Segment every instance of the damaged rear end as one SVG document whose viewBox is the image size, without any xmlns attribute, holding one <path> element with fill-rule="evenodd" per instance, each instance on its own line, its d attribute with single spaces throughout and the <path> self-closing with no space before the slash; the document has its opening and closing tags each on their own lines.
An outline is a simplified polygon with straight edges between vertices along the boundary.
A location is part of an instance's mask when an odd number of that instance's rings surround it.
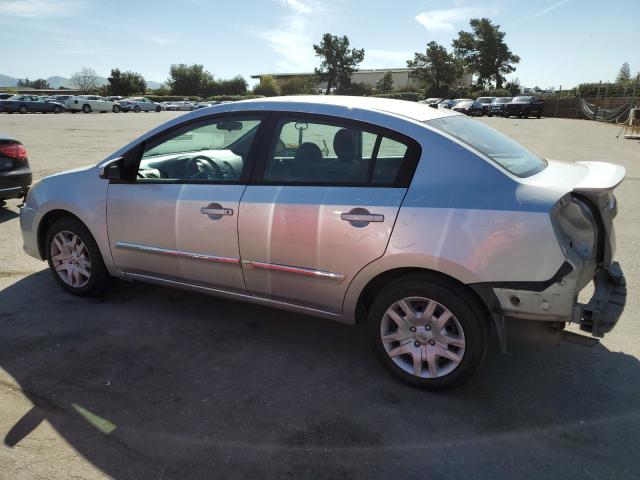
<svg viewBox="0 0 640 480">
<path fill-rule="evenodd" d="M 625 169 L 618 165 L 601 162 L 578 162 L 574 164 L 553 161 L 549 161 L 549 165 L 531 184 L 542 187 L 566 191 L 550 210 L 550 219 L 565 260 L 555 275 L 549 281 L 517 285 L 494 285 L 494 291 L 506 316 L 519 319 L 551 321 L 562 325 L 570 321 L 579 324 L 580 329 L 598 338 L 602 337 L 614 327 L 621 315 L 626 301 L 626 284 L 620 265 L 613 261 L 616 245 L 613 221 L 617 214 L 617 206 L 614 190 L 624 179 Z M 594 285 L 593 295 L 587 303 L 578 303 L 578 295 L 591 281 Z"/>
</svg>

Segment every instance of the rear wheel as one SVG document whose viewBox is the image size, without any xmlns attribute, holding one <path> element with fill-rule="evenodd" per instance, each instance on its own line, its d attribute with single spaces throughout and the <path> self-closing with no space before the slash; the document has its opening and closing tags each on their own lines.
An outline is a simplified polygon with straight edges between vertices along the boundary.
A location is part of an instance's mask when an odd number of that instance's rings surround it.
<svg viewBox="0 0 640 480">
<path fill-rule="evenodd" d="M 114 105 L 112 109 L 113 113 L 119 113 L 120 111 L 120 107 L 118 105 Z"/>
<path fill-rule="evenodd" d="M 62 288 L 75 295 L 84 296 L 95 296 L 105 291 L 110 284 L 111 278 L 104 264 L 101 254 L 93 237 L 87 228 L 78 220 L 72 217 L 65 217 L 56 221 L 48 230 L 45 242 L 45 253 L 51 273 Z"/>
<path fill-rule="evenodd" d="M 91 113 L 92 109 L 90 105 L 86 104 L 82 106 L 82 112 L 85 113 Z"/>
<path fill-rule="evenodd" d="M 53 107 L 53 112 L 54 114 L 58 114 L 61 113 L 62 109 L 58 106 L 57 105 Z"/>
<path fill-rule="evenodd" d="M 22 114 L 24 114 L 28 113 L 28 107 L 25 105 L 20 105 L 18 109 L 18 112 Z"/>
<path fill-rule="evenodd" d="M 416 277 L 397 281 L 386 287 L 373 303 L 367 321 L 368 334 L 371 345 L 385 368 L 395 376 L 412 386 L 432 390 L 440 390 L 450 388 L 465 381 L 481 364 L 487 351 L 487 328 L 482 316 L 465 297 L 465 293 L 453 282 L 444 281 L 440 278 Z"/>
</svg>

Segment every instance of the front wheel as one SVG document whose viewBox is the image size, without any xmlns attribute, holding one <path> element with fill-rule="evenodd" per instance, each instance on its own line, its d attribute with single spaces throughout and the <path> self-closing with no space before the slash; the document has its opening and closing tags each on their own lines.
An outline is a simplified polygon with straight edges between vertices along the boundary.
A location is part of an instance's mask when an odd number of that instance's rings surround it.
<svg viewBox="0 0 640 480">
<path fill-rule="evenodd" d="M 21 114 L 25 114 L 28 113 L 28 109 L 27 106 L 23 105 L 22 105 L 18 108 L 18 112 Z"/>
<path fill-rule="evenodd" d="M 62 113 L 60 112 L 62 111 L 61 107 L 58 106 L 54 106 L 53 109 L 53 113 L 56 114 Z"/>
<path fill-rule="evenodd" d="M 120 107 L 118 105 L 114 105 L 112 109 L 113 113 L 119 113 L 120 111 Z"/>
<path fill-rule="evenodd" d="M 157 113 L 161 112 L 162 108 L 161 106 L 157 106 L 155 110 Z"/>
<path fill-rule="evenodd" d="M 473 303 L 465 299 L 465 292 L 454 283 L 439 278 L 415 277 L 394 282 L 385 288 L 372 305 L 367 322 L 367 327 L 370 343 L 384 367 L 396 377 L 412 386 L 432 390 L 443 390 L 464 382 L 481 365 L 487 350 L 487 329 L 484 320 Z"/>
<path fill-rule="evenodd" d="M 139 113 L 140 112 L 140 108 L 137 104 L 136 106 L 134 106 L 133 110 L 135 113 Z"/>
<path fill-rule="evenodd" d="M 47 232 L 45 243 L 45 252 L 51 273 L 62 288 L 75 295 L 84 296 L 95 296 L 105 291 L 110 284 L 111 278 L 104 264 L 101 254 L 93 237 L 87 228 L 78 220 L 72 217 L 65 217 L 56 221 Z"/>
<path fill-rule="evenodd" d="M 92 109 L 90 105 L 86 104 L 84 106 L 83 104 L 82 111 L 84 113 L 91 113 Z"/>
</svg>

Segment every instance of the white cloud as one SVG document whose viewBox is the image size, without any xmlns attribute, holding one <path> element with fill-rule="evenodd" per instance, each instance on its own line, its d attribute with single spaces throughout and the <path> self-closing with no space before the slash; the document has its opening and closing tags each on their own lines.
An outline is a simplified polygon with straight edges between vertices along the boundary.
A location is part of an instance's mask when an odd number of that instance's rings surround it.
<svg viewBox="0 0 640 480">
<path fill-rule="evenodd" d="M 36 18 L 42 17 L 69 16 L 85 5 L 84 0 L 0 0 L 0 14 L 11 16 Z"/>
<path fill-rule="evenodd" d="M 286 18 L 286 27 L 280 28 L 260 33 L 259 36 L 267 41 L 274 52 L 281 56 L 281 59 L 276 62 L 276 67 L 281 71 L 305 71 L 312 70 L 316 62 L 311 40 L 307 34 L 307 30 L 308 22 L 306 16 L 290 16 Z"/>
<path fill-rule="evenodd" d="M 292 9 L 296 12 L 302 14 L 307 14 L 312 12 L 313 8 L 311 4 L 303 2 L 302 0 L 280 0 L 284 5 Z"/>
<path fill-rule="evenodd" d="M 454 30 L 454 26 L 474 17 L 489 16 L 497 15 L 497 7 L 459 7 L 447 9 L 439 9 L 428 11 L 419 14 L 414 18 L 430 32 L 450 32 Z"/>
<path fill-rule="evenodd" d="M 513 24 L 518 24 L 531 19 L 544 15 L 556 9 L 557 8 L 562 6 L 571 2 L 573 0 L 562 0 L 549 6 L 541 10 L 530 15 L 520 19 Z"/>
</svg>

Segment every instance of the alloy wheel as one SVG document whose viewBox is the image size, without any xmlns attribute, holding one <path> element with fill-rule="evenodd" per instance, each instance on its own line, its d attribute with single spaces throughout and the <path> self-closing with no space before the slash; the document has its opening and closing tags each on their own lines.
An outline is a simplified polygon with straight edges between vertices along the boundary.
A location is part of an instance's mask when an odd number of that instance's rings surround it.
<svg viewBox="0 0 640 480">
<path fill-rule="evenodd" d="M 74 288 L 81 288 L 87 285 L 91 277 L 92 269 L 91 258 L 87 247 L 80 237 L 71 231 L 64 230 L 55 234 L 52 240 L 50 248 L 51 261 L 57 274 L 64 283 Z"/>
<path fill-rule="evenodd" d="M 385 312 L 380 327 L 380 333 L 384 349 L 392 361 L 400 368 L 406 372 L 420 378 L 438 378 L 450 374 L 461 364 L 465 350 L 465 337 L 461 324 L 449 309 L 434 300 L 423 297 L 407 297 L 392 304 Z"/>
</svg>

